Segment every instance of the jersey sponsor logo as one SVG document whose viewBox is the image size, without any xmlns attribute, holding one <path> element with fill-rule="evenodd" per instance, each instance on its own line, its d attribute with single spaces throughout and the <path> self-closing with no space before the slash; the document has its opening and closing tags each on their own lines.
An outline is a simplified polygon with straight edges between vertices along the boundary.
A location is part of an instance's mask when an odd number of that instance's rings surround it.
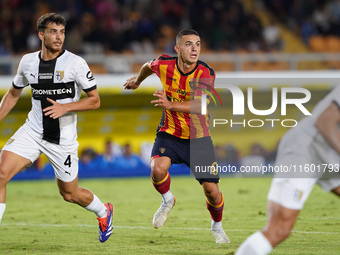
<svg viewBox="0 0 340 255">
<path fill-rule="evenodd" d="M 86 76 L 89 81 L 91 81 L 95 79 L 91 71 L 89 71 Z"/>
<path fill-rule="evenodd" d="M 8 145 L 14 142 L 15 139 L 12 138 L 8 140 L 6 144 L 7 145 Z"/>
<path fill-rule="evenodd" d="M 72 94 L 72 88 L 64 88 L 60 89 L 32 89 L 32 94 L 35 95 L 57 95 L 68 94 Z"/>
<path fill-rule="evenodd" d="M 40 80 L 47 79 L 52 79 L 53 77 L 53 73 L 39 73 L 39 78 Z"/>
<path fill-rule="evenodd" d="M 31 89 L 32 95 L 35 100 L 39 100 L 44 99 L 48 97 L 54 100 L 58 99 L 73 98 L 75 95 L 75 87 L 74 82 L 69 82 L 67 83 L 54 83 L 50 84 L 48 89 L 43 85 L 35 84 L 31 84 Z"/>
<path fill-rule="evenodd" d="M 64 71 L 56 71 L 56 77 L 58 81 L 61 81 L 64 77 Z"/>
<path fill-rule="evenodd" d="M 179 88 L 174 88 L 171 86 L 169 86 L 168 91 L 171 92 L 175 92 L 181 95 L 182 95 L 186 96 L 191 94 L 191 93 L 186 91 Z"/>
<path fill-rule="evenodd" d="M 30 77 L 31 76 L 35 79 L 37 78 L 35 77 L 37 73 L 34 74 L 30 73 Z"/>
<path fill-rule="evenodd" d="M 176 81 L 176 79 L 171 77 L 166 77 L 169 79 L 173 81 Z"/>
</svg>

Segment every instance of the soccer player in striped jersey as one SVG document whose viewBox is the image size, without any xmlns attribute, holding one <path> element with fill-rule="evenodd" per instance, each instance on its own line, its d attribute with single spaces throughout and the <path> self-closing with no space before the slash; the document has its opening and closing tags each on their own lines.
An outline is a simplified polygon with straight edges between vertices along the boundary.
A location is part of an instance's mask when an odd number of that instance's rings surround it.
<svg viewBox="0 0 340 255">
<path fill-rule="evenodd" d="M 161 55 L 154 60 L 144 64 L 137 76 L 129 78 L 124 85 L 124 89 L 137 89 L 145 78 L 154 73 L 159 77 L 163 87 L 163 91 L 156 91 L 153 95 L 159 98 L 152 101 L 155 106 L 163 108 L 163 114 L 152 151 L 151 160 L 151 179 L 155 188 L 162 196 L 161 205 L 153 217 L 153 225 L 157 230 L 164 225 L 170 212 L 175 204 L 176 200 L 170 190 L 171 179 L 168 170 L 172 164 L 185 163 L 190 169 L 203 188 L 206 198 L 206 204 L 212 219 L 211 229 L 216 243 L 226 243 L 230 242 L 222 227 L 222 215 L 224 204 L 223 196 L 218 187 L 219 177 L 217 172 L 201 173 L 195 172 L 196 166 L 206 166 L 216 168 L 216 158 L 213 145 L 208 128 L 210 116 L 201 114 L 201 99 L 203 90 L 197 87 L 210 90 L 214 87 L 215 71 L 205 63 L 199 60 L 201 45 L 200 38 L 197 32 L 193 30 L 183 30 L 177 35 L 175 49 L 177 53 L 177 57 L 171 57 L 167 55 Z M 208 102 L 212 98 L 208 97 Z"/>
<path fill-rule="evenodd" d="M 37 22 L 38 35 L 42 43 L 42 50 L 24 55 L 20 62 L 17 73 L 9 90 L 2 99 L 0 105 L 0 121 L 7 115 L 17 102 L 24 87 L 30 85 L 32 94 L 32 108 L 25 123 L 8 141 L 2 150 L 0 158 L 0 222 L 5 210 L 6 192 L 6 186 L 12 177 L 36 160 L 43 152 L 53 166 L 59 191 L 65 201 L 77 204 L 96 214 L 99 222 L 99 240 L 104 243 L 110 236 L 112 232 L 112 224 L 113 206 L 109 203 L 104 204 L 89 190 L 78 186 L 78 147 L 76 125 L 76 112 L 95 109 L 100 106 L 100 100 L 95 79 L 90 70 L 85 60 L 67 51 L 62 49 L 65 37 L 65 18 L 55 13 L 49 13 L 40 17 Z M 82 90 L 86 93 L 87 97 L 79 101 Z"/>
</svg>

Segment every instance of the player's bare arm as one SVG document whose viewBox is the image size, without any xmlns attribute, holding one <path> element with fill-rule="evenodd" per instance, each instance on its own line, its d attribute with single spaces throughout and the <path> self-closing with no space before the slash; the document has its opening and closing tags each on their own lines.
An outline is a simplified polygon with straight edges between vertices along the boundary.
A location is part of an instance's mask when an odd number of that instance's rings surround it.
<svg viewBox="0 0 340 255">
<path fill-rule="evenodd" d="M 43 109 L 45 116 L 49 116 L 54 119 L 56 119 L 64 115 L 68 112 L 75 112 L 82 111 L 91 110 L 99 108 L 100 104 L 100 98 L 97 89 L 94 89 L 94 90 L 87 92 L 86 91 L 87 97 L 76 102 L 69 103 L 65 104 L 61 104 L 49 98 L 46 100 L 53 104 L 52 105 Z"/>
<path fill-rule="evenodd" d="M 159 98 L 150 102 L 154 104 L 155 104 L 156 107 L 162 107 L 163 109 L 180 112 L 187 113 L 201 114 L 201 100 L 197 99 L 189 101 L 183 102 L 177 102 L 169 101 L 163 91 L 156 91 L 153 95 Z"/>
<path fill-rule="evenodd" d="M 7 93 L 4 96 L 1 101 L 0 106 L 0 121 L 7 115 L 16 104 L 18 100 L 23 89 L 17 89 L 12 86 L 11 86 Z"/>
<path fill-rule="evenodd" d="M 126 83 L 122 86 L 124 86 L 124 89 L 133 90 L 137 89 L 144 80 L 149 76 L 153 74 L 153 72 L 150 66 L 150 62 L 146 62 L 141 68 L 139 73 L 136 78 L 136 76 L 132 76 L 131 78 L 127 79 Z"/>
<path fill-rule="evenodd" d="M 326 109 L 317 119 L 315 123 L 315 126 L 322 135 L 333 148 L 340 154 L 340 134 L 337 125 L 340 121 L 340 112 L 339 107 L 335 104 L 337 103 L 332 102 Z"/>
</svg>

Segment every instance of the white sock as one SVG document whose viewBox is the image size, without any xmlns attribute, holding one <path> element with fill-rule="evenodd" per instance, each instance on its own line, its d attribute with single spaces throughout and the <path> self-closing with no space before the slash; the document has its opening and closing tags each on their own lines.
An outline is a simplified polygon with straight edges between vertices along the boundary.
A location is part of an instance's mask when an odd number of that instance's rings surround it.
<svg viewBox="0 0 340 255">
<path fill-rule="evenodd" d="M 211 230 L 215 230 L 223 228 L 222 227 L 222 222 L 220 221 L 221 222 L 216 222 L 213 220 L 212 219 L 211 226 Z"/>
<path fill-rule="evenodd" d="M 161 194 L 162 198 L 165 203 L 167 203 L 173 198 L 173 194 L 171 192 L 169 188 L 169 191 L 163 194 Z"/>
<path fill-rule="evenodd" d="M 0 203 L 0 222 L 1 224 L 1 220 L 3 215 L 5 211 L 6 205 L 5 203 Z"/>
<path fill-rule="evenodd" d="M 262 233 L 262 232 L 258 231 L 247 238 L 240 246 L 236 252 L 235 255 L 266 255 L 270 253 L 273 249 L 273 248 L 270 243 L 267 239 Z"/>
<path fill-rule="evenodd" d="M 93 195 L 94 197 L 91 203 L 86 207 L 84 208 L 95 213 L 99 218 L 103 218 L 107 216 L 107 209 L 106 207 L 94 193 Z"/>
</svg>

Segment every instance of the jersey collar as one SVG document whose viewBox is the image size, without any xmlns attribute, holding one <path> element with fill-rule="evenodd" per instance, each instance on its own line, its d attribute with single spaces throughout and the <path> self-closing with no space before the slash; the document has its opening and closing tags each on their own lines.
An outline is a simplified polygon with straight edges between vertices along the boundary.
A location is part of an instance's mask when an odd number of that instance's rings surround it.
<svg viewBox="0 0 340 255">
<path fill-rule="evenodd" d="M 46 61 L 41 58 L 41 51 L 39 52 L 39 56 L 40 60 L 46 62 L 53 61 L 60 57 L 61 56 L 65 53 L 65 49 L 62 50 L 62 51 L 56 58 L 49 60 Z"/>
<path fill-rule="evenodd" d="M 197 69 L 198 65 L 198 60 L 196 63 L 196 67 L 195 65 L 194 69 L 187 73 L 183 73 L 181 69 L 179 68 L 178 61 L 178 57 L 176 57 L 176 66 L 181 75 L 186 76 L 190 75 Z"/>
</svg>

